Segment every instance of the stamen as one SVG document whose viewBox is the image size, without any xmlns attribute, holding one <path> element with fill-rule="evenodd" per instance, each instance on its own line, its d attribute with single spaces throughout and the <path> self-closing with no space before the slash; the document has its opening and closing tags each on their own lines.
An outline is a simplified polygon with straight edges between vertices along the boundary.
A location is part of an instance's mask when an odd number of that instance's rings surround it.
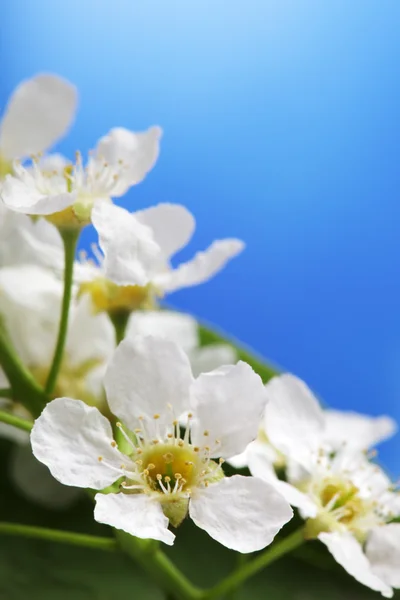
<svg viewBox="0 0 400 600">
<path fill-rule="evenodd" d="M 124 430 L 122 425 L 120 422 L 116 422 L 116 427 L 120 430 L 122 434 L 125 439 L 133 449 L 136 449 L 136 447 L 133 441 L 132 441 Z"/>
</svg>

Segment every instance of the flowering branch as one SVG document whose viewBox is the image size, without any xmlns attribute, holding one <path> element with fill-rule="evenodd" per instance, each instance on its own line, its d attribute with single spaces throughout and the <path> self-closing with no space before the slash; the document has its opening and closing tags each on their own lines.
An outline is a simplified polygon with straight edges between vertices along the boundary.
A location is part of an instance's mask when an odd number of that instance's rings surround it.
<svg viewBox="0 0 400 600">
<path fill-rule="evenodd" d="M 301 545 L 305 541 L 303 529 L 299 529 L 280 541 L 275 542 L 272 546 L 260 554 L 253 560 L 244 564 L 231 574 L 215 586 L 206 592 L 200 597 L 209 600 L 216 599 L 222 597 L 236 589 L 248 579 L 270 564 Z"/>
<path fill-rule="evenodd" d="M 25 419 L 23 419 L 12 414 L 4 411 L 0 411 L 0 422 L 3 422 L 20 429 L 30 432 L 34 424 Z"/>
<path fill-rule="evenodd" d="M 117 530 L 115 532 L 118 540 L 123 550 L 137 562 L 141 565 L 144 570 L 150 575 L 150 577 L 157 580 L 160 586 L 178 600 L 193 600 L 205 598 L 203 591 L 193 585 L 180 571 L 159 548 L 159 544 L 152 540 L 136 538 Z"/>
<path fill-rule="evenodd" d="M 80 546 L 109 551 L 113 551 L 117 550 L 117 542 L 112 538 L 102 537 L 71 532 L 11 523 L 0 523 L 0 534 L 6 534 L 46 540 Z"/>
<path fill-rule="evenodd" d="M 68 230 L 60 231 L 64 244 L 65 258 L 64 281 L 64 289 L 59 330 L 58 336 L 51 367 L 45 388 L 46 393 L 50 395 L 54 389 L 59 371 L 62 361 L 68 327 L 69 311 L 72 293 L 73 271 L 75 254 L 79 233 L 74 229 Z"/>
<path fill-rule="evenodd" d="M 28 409 L 33 416 L 38 416 L 42 410 L 47 401 L 47 397 L 38 385 L 33 377 L 20 360 L 7 336 L 5 329 L 0 320 L 0 363 L 12 387 L 12 397 Z"/>
</svg>

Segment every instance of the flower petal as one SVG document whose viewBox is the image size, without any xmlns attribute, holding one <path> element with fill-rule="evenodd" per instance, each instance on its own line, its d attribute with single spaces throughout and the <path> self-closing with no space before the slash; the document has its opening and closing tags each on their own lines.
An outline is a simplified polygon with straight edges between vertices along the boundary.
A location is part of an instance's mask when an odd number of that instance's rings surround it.
<svg viewBox="0 0 400 600">
<path fill-rule="evenodd" d="M 189 514 L 197 526 L 207 531 L 210 536 L 225 546 L 241 553 L 255 552 L 269 545 L 283 525 L 292 518 L 293 512 L 289 505 L 284 499 L 273 487 L 258 479 L 236 475 L 211 485 L 192 497 L 189 506 Z"/>
<path fill-rule="evenodd" d="M 110 363 L 105 378 L 105 386 L 108 402 L 113 413 L 123 420 L 131 430 L 138 427 L 137 419 L 142 416 L 147 418 L 146 430 L 154 435 L 159 424 L 161 427 L 171 424 L 174 418 L 178 418 L 189 407 L 190 387 L 193 380 L 188 358 L 182 349 L 172 342 L 161 338 L 150 336 L 146 337 L 138 337 L 134 340 L 126 339 L 118 346 Z M 159 419 L 154 419 L 153 415 L 159 415 Z"/>
<path fill-rule="evenodd" d="M 0 128 L 0 153 L 8 159 L 24 157 L 41 152 L 53 145 L 57 140 L 65 134 L 74 118 L 77 104 L 77 90 L 71 83 L 57 76 L 46 74 L 40 74 L 30 79 L 22 82 L 16 89 L 10 99 Z"/>
<path fill-rule="evenodd" d="M 391 418 L 387 416 L 374 417 L 353 412 L 348 412 L 332 410 L 326 410 L 326 427 L 324 439 L 334 451 L 338 450 L 341 446 L 345 445 L 355 449 L 364 450 L 368 449 L 393 436 L 397 430 L 396 422 Z"/>
<path fill-rule="evenodd" d="M 194 444 L 200 446 L 211 446 L 211 456 L 224 457 L 228 458 L 242 452 L 246 447 L 257 435 L 259 423 L 267 400 L 266 391 L 261 379 L 248 364 L 241 361 L 236 366 L 229 365 L 201 375 L 195 381 L 192 388 L 192 405 L 195 416 L 193 421 L 192 438 Z"/>
<path fill-rule="evenodd" d="M 193 234 L 195 227 L 195 220 L 193 216 L 184 206 L 176 204 L 163 203 L 150 208 L 133 213 L 137 219 L 152 230 L 155 240 L 160 247 L 166 261 L 178 251 L 187 245 Z"/>
<path fill-rule="evenodd" d="M 366 546 L 366 554 L 371 564 L 373 572 L 380 578 L 390 585 L 395 588 L 400 588 L 400 523 L 392 523 L 387 525 L 375 528 L 371 533 Z"/>
<path fill-rule="evenodd" d="M 105 161 L 110 165 L 119 166 L 120 175 L 116 186 L 113 190 L 113 196 L 120 196 L 124 194 L 130 186 L 140 183 L 144 179 L 146 175 L 153 167 L 159 155 L 159 142 L 163 131 L 158 127 L 154 126 L 143 132 L 133 132 L 123 128 L 114 128 L 105 136 L 99 140 L 96 150 L 96 154 L 97 160 Z"/>
<path fill-rule="evenodd" d="M 146 336 L 151 335 L 172 341 L 180 346 L 185 352 L 189 352 L 198 345 L 198 325 L 196 320 L 188 314 L 173 311 L 160 310 L 156 311 L 137 311 L 133 312 L 128 325 L 125 338 L 133 338 L 138 335 Z"/>
<path fill-rule="evenodd" d="M 83 493 L 80 489 L 64 485 L 53 478 L 48 469 L 34 458 L 28 439 L 28 444 L 14 446 L 11 456 L 11 477 L 14 484 L 23 495 L 30 500 L 35 502 L 40 505 L 52 510 L 62 510 L 72 505 Z"/>
<path fill-rule="evenodd" d="M 138 285 L 143 286 L 149 283 L 156 264 L 158 264 L 160 257 L 160 248 L 154 240 L 151 229 L 139 222 L 134 215 L 122 208 L 107 202 L 99 202 L 94 205 L 92 212 L 92 222 L 98 233 L 100 246 L 104 254 L 103 270 L 106 277 L 119 285 Z"/>
<path fill-rule="evenodd" d="M 57 335 L 62 294 L 62 284 L 51 272 L 38 266 L 30 265 L 21 265 L 17 267 L 6 267 L 0 270 L 0 311 L 8 334 L 22 361 L 30 367 L 38 366 L 48 368 Z"/>
<path fill-rule="evenodd" d="M 222 344 L 216 343 L 198 348 L 194 348 L 189 355 L 194 376 L 211 371 L 221 366 L 235 364 L 238 359 L 237 354 L 233 347 L 227 344 Z"/>
<path fill-rule="evenodd" d="M 48 467 L 52 475 L 63 484 L 85 488 L 102 489 L 115 482 L 118 478 L 118 471 L 126 459 L 116 448 L 112 446 L 113 438 L 111 426 L 109 422 L 96 408 L 87 406 L 83 401 L 67 398 L 58 398 L 47 405 L 35 423 L 31 433 L 31 441 L 33 453 L 37 459 Z"/>
<path fill-rule="evenodd" d="M 1 190 L 1 198 L 6 206 L 13 211 L 31 215 L 49 215 L 61 211 L 70 206 L 76 201 L 76 192 L 67 192 L 56 195 L 45 195 L 37 190 L 33 187 L 27 185 L 22 181 L 11 175 L 7 175 L 3 183 Z"/>
<path fill-rule="evenodd" d="M 317 400 L 305 383 L 290 373 L 272 378 L 266 385 L 267 394 L 270 401 L 265 411 L 265 429 L 270 442 L 279 450 L 288 457 L 292 457 L 307 468 L 310 463 L 311 453 L 318 449 L 325 425 L 324 414 Z"/>
<path fill-rule="evenodd" d="M 131 535 L 144 539 L 153 539 L 161 541 L 169 545 L 173 544 L 175 536 L 172 532 L 168 530 L 168 519 L 163 513 L 159 502 L 155 499 L 150 497 L 145 494 L 96 494 L 95 498 L 96 502 L 94 514 L 95 520 L 99 522 L 122 530 Z"/>
<path fill-rule="evenodd" d="M 393 590 L 383 581 L 372 572 L 371 566 L 358 541 L 349 532 L 343 533 L 336 532 L 332 533 L 321 533 L 318 537 L 326 546 L 337 562 L 352 576 L 358 581 L 364 585 L 376 591 L 380 592 L 385 597 L 389 598 L 393 597 Z"/>
<path fill-rule="evenodd" d="M 237 239 L 226 239 L 214 241 L 207 250 L 197 253 L 192 260 L 182 264 L 177 268 L 164 273 L 160 273 L 154 280 L 154 283 L 166 292 L 172 292 L 182 288 L 193 286 L 207 281 L 224 268 L 227 263 L 244 249 L 244 243 Z"/>
<path fill-rule="evenodd" d="M 253 476 L 263 480 L 270 484 L 293 506 L 299 508 L 303 518 L 312 518 L 316 517 L 318 510 L 317 505 L 305 494 L 292 485 L 284 481 L 279 480 L 275 472 L 267 446 L 261 442 L 255 441 L 247 447 L 247 460 L 250 471 Z"/>
</svg>

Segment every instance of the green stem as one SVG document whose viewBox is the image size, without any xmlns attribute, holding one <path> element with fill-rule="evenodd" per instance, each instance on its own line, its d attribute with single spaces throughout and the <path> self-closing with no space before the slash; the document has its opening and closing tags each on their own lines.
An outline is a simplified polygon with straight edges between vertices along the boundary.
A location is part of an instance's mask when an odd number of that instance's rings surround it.
<svg viewBox="0 0 400 600">
<path fill-rule="evenodd" d="M 296 531 L 280 541 L 275 542 L 274 544 L 251 561 L 243 565 L 219 583 L 214 587 L 204 592 L 201 598 L 208 600 L 219 598 L 224 596 L 236 589 L 248 579 L 276 560 L 300 546 L 305 541 L 303 530 L 301 529 Z"/>
<path fill-rule="evenodd" d="M 75 254 L 79 234 L 76 230 L 68 230 L 60 231 L 64 245 L 65 257 L 64 280 L 64 290 L 61 310 L 61 314 L 57 341 L 50 370 L 45 388 L 45 392 L 49 395 L 53 392 L 61 365 L 67 335 L 69 314 L 70 305 L 72 293 L 73 273 Z"/>
<path fill-rule="evenodd" d="M 137 562 L 141 565 L 144 570 L 149 574 L 152 579 L 156 579 L 162 589 L 178 600 L 200 600 L 203 596 L 203 592 L 192 584 L 169 559 L 159 548 L 159 545 L 152 540 L 144 540 L 130 536 L 116 529 L 115 533 L 122 549 Z"/>
<path fill-rule="evenodd" d="M 12 392 L 11 388 L 2 388 L 4 389 L 0 389 L 0 398 L 6 398 L 11 399 L 12 397 Z"/>
<path fill-rule="evenodd" d="M 116 340 L 117 345 L 124 339 L 125 335 L 126 328 L 129 320 L 130 315 L 130 311 L 126 311 L 122 310 L 123 311 L 117 311 L 109 312 L 109 317 L 113 325 L 115 330 Z"/>
<path fill-rule="evenodd" d="M 12 414 L 4 411 L 0 411 L 0 422 L 3 422 L 20 429 L 30 432 L 34 424 L 25 419 L 23 419 Z"/>
<path fill-rule="evenodd" d="M 4 371 L 11 385 L 12 391 L 12 398 L 21 404 L 35 417 L 40 414 L 47 401 L 47 397 L 31 374 L 26 368 L 16 353 L 10 341 L 3 325 L 0 320 L 0 364 Z"/>
<path fill-rule="evenodd" d="M 5 534 L 52 541 L 69 544 L 77 546 L 81 546 L 110 551 L 116 551 L 118 546 L 116 542 L 113 538 L 101 537 L 71 532 L 11 523 L 0 522 L 0 534 Z"/>
</svg>

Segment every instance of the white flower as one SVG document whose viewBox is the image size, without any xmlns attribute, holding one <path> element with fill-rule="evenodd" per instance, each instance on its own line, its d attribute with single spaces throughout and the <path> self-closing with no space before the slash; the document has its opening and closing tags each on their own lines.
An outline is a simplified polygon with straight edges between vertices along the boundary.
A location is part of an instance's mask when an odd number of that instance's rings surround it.
<svg viewBox="0 0 400 600">
<path fill-rule="evenodd" d="M 0 127 L 0 179 L 12 171 L 12 161 L 18 158 L 23 158 L 42 152 L 50 147 L 61 137 L 65 134 L 74 118 L 77 102 L 77 92 L 75 87 L 65 80 L 57 76 L 46 74 L 39 74 L 31 79 L 23 81 L 15 90 L 8 103 Z"/>
<path fill-rule="evenodd" d="M 383 471 L 376 465 L 370 462 L 365 452 L 360 452 L 360 447 L 371 440 L 370 430 L 363 443 L 343 445 L 334 452 L 331 439 L 326 433 L 327 416 L 312 393 L 302 381 L 288 374 L 273 378 L 265 387 L 270 401 L 265 412 L 265 430 L 269 440 L 287 459 L 287 482 L 278 480 L 261 443 L 251 444 L 247 453 L 251 473 L 276 486 L 292 505 L 298 507 L 301 515 L 306 519 L 306 533 L 309 538 L 317 537 L 326 545 L 336 560 L 357 580 L 387 597 L 393 597 L 392 587 L 398 587 L 400 583 L 398 575 L 400 562 L 400 524 L 387 524 L 395 517 L 400 515 L 400 497 Z"/>
<path fill-rule="evenodd" d="M 95 519 L 138 537 L 156 539 L 172 545 L 175 536 L 168 528 L 169 522 L 177 526 L 188 512 L 195 523 L 220 543 L 241 552 L 252 552 L 270 544 L 278 530 L 293 516 L 289 505 L 271 486 L 255 478 L 237 476 L 225 478 L 219 461 L 214 460 L 241 451 L 257 433 L 258 420 L 265 404 L 265 389 L 260 379 L 247 364 L 241 362 L 234 366 L 227 366 L 193 379 L 187 355 L 173 342 L 152 337 L 138 337 L 135 341 L 125 340 L 119 345 L 107 370 L 105 385 L 110 409 L 125 423 L 116 425 L 125 443 L 125 454 L 118 447 L 109 422 L 97 409 L 67 398 L 60 398 L 49 403 L 35 423 L 31 436 L 33 451 L 36 457 L 47 465 L 55 478 L 67 485 L 101 490 L 119 480 L 120 493 L 96 494 Z M 181 435 L 178 417 L 188 410 L 186 431 Z"/>
<path fill-rule="evenodd" d="M 100 310 L 114 310 L 126 307 L 131 310 L 151 306 L 153 295 L 160 295 L 205 282 L 211 278 L 225 266 L 230 259 L 240 253 L 244 247 L 244 243 L 237 239 L 226 239 L 214 241 L 206 251 L 197 253 L 193 259 L 172 269 L 171 258 L 188 243 L 192 236 L 195 226 L 195 220 L 191 213 L 181 205 L 163 204 L 144 210 L 131 213 L 115 205 L 101 203 L 93 209 L 93 223 L 99 235 L 99 244 L 104 256 L 97 255 L 100 265 L 97 269 L 89 266 L 87 277 L 91 282 L 83 286 L 82 290 L 91 293 L 95 306 Z"/>
<path fill-rule="evenodd" d="M 97 148 L 84 166 L 79 151 L 76 155 L 76 163 L 72 165 L 58 161 L 57 168 L 50 168 L 48 162 L 41 163 L 38 159 L 33 159 L 32 166 L 25 167 L 18 163 L 14 163 L 14 175 L 7 175 L 2 188 L 1 196 L 4 203 L 14 211 L 32 215 L 47 215 L 52 222 L 61 227 L 71 227 L 87 224 L 90 220 L 91 210 L 95 203 L 123 195 L 133 185 L 139 183 L 153 166 L 158 156 L 161 131 L 158 127 L 152 127 L 145 132 L 135 133 L 122 129 L 113 130 L 98 142 Z"/>
<path fill-rule="evenodd" d="M 155 335 L 172 341 L 179 345 L 188 355 L 194 376 L 210 371 L 222 365 L 235 364 L 238 359 L 237 354 L 233 347 L 227 344 L 216 343 L 200 347 L 199 340 L 198 323 L 192 316 L 174 311 L 160 310 L 156 311 L 134 311 L 130 318 L 125 336 L 127 338 L 133 338 L 139 335 L 145 336 L 150 335 Z"/>
<path fill-rule="evenodd" d="M 385 415 L 374 417 L 357 413 L 352 411 L 341 411 L 329 409 L 324 409 L 324 416 L 325 425 L 321 435 L 321 439 L 325 448 L 335 452 L 339 451 L 343 446 L 361 451 L 370 449 L 391 437 L 397 432 L 397 424 L 392 418 Z M 265 454 L 276 468 L 285 468 L 286 464 L 286 457 L 276 448 L 272 445 L 266 433 L 265 420 L 269 418 L 265 415 L 260 426 L 258 438 L 252 445 L 261 445 Z M 228 460 L 235 468 L 242 468 L 248 465 L 248 448 L 245 452 Z"/>
</svg>

